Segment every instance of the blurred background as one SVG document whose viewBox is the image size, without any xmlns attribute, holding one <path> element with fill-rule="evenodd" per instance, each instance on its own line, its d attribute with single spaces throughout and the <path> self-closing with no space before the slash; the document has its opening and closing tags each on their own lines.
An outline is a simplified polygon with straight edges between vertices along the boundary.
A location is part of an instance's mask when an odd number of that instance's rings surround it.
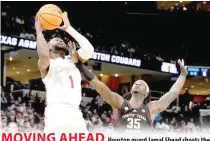
<svg viewBox="0 0 210 141">
<path fill-rule="evenodd" d="M 37 66 L 38 57 L 36 51 L 36 35 L 34 27 L 34 17 L 39 8 L 45 4 L 55 4 L 68 13 L 72 26 L 89 40 L 93 44 L 95 51 L 93 58 L 86 63 L 89 69 L 95 73 L 110 89 L 124 96 L 128 93 L 132 85 L 136 80 L 141 79 L 145 80 L 149 84 L 150 90 L 151 100 L 159 99 L 163 94 L 169 90 L 178 77 L 179 69 L 176 64 L 176 60 L 180 58 L 185 60 L 189 73 L 187 80 L 178 99 L 175 100 L 166 111 L 157 116 L 154 127 L 160 130 L 181 132 L 179 131 L 184 131 L 188 132 L 202 129 L 208 131 L 209 129 L 205 127 L 210 119 L 210 84 L 209 80 L 210 76 L 210 58 L 209 54 L 210 50 L 210 3 L 206 1 L 193 2 L 189 1 L 183 1 L 169 2 L 165 1 L 153 2 L 57 2 L 1 2 L 1 84 L 2 88 L 1 93 L 1 100 L 2 128 L 7 130 L 15 126 L 19 130 L 24 131 L 35 130 L 42 130 L 44 125 L 45 89 L 40 77 L 40 73 Z M 104 102 L 98 94 L 87 81 L 83 80 L 81 84 L 83 87 L 82 91 L 83 97 L 81 107 L 89 129 L 94 130 L 95 128 L 102 127 L 108 129 L 112 129 L 114 121 L 111 107 Z M 47 40 L 51 38 L 59 36 L 67 42 L 73 39 L 64 32 L 56 29 L 51 31 L 45 31 L 44 34 Z M 126 58 L 129 62 L 125 62 Z"/>
</svg>

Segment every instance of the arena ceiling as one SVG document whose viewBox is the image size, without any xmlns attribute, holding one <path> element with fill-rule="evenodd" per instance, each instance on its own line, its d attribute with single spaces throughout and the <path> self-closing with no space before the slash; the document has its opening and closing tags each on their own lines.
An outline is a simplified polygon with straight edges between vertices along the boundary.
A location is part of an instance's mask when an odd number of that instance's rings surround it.
<svg viewBox="0 0 210 141">
<path fill-rule="evenodd" d="M 18 50 L 16 54 L 13 54 L 12 59 L 12 61 L 9 53 L 6 54 L 6 62 L 7 66 L 6 68 L 7 76 L 8 76 L 14 79 L 23 83 L 28 83 L 28 80 L 33 79 L 40 78 L 40 74 L 38 69 L 37 67 L 37 63 L 38 57 L 36 51 L 31 50 L 21 49 L 22 50 Z M 102 71 L 94 71 L 95 74 L 99 75 L 103 72 L 103 74 L 110 75 L 120 74 L 119 75 L 119 76 L 124 75 L 128 75 L 128 76 L 132 74 L 135 75 L 152 74 L 154 79 L 161 79 L 168 78 L 169 74 L 152 71 L 147 70 L 128 67 L 117 65 L 105 63 L 103 63 L 101 69 Z M 208 81 L 210 78 L 206 79 L 202 77 L 195 77 L 197 78 L 192 78 L 186 81 L 185 85 L 181 93 L 184 93 L 186 88 L 190 88 L 190 92 L 194 94 L 201 95 L 206 95 L 210 94 L 210 82 Z M 89 66 L 88 66 L 91 71 L 92 69 L 92 65 L 96 62 L 92 60 L 88 62 Z"/>
</svg>

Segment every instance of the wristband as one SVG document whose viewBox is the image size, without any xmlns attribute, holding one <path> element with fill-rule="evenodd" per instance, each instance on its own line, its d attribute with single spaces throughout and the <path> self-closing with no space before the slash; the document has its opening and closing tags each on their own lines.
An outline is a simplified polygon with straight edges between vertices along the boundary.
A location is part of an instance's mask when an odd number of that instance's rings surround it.
<svg viewBox="0 0 210 141">
<path fill-rule="evenodd" d="M 92 81 L 94 77 L 94 74 L 91 72 L 89 70 L 84 64 L 79 61 L 80 62 L 75 63 L 76 66 L 83 75 L 88 81 Z"/>
</svg>

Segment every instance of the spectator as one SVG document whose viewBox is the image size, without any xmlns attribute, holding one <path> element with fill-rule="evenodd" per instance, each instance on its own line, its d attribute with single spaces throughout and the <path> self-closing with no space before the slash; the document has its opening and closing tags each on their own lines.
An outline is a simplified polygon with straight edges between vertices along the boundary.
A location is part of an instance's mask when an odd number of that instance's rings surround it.
<svg viewBox="0 0 210 141">
<path fill-rule="evenodd" d="M 8 128 L 7 131 L 10 132 L 18 132 L 18 126 L 15 122 L 11 122 L 8 124 Z"/>
<path fill-rule="evenodd" d="M 210 108 L 210 93 L 209 96 L 206 97 L 205 102 L 207 106 L 206 106 L 209 110 Z"/>
<path fill-rule="evenodd" d="M 32 90 L 29 90 L 29 93 L 25 95 L 24 99 L 24 103 L 25 101 L 27 106 L 29 102 L 30 101 L 32 100 Z"/>
<path fill-rule="evenodd" d="M 22 98 L 19 96 L 18 95 L 17 102 L 21 104 L 22 102 Z"/>
<path fill-rule="evenodd" d="M 26 33 L 24 29 L 23 29 L 19 36 L 23 38 L 24 38 L 28 37 L 24 34 Z"/>
<path fill-rule="evenodd" d="M 193 101 L 193 96 L 190 94 L 188 89 L 187 89 L 184 95 L 184 102 L 185 106 L 189 106 L 189 103 Z"/>
<path fill-rule="evenodd" d="M 171 122 L 170 121 L 170 126 L 174 129 L 178 128 L 177 127 L 177 122 L 174 116 Z"/>
<path fill-rule="evenodd" d="M 93 128 L 93 126 L 89 116 L 88 115 L 85 119 L 86 124 L 87 126 L 87 128 L 90 132 Z"/>
<path fill-rule="evenodd" d="M 14 98 L 11 92 L 9 95 L 9 102 L 10 104 L 14 102 Z"/>
<path fill-rule="evenodd" d="M 1 109 L 4 110 L 6 109 L 8 102 L 4 92 L 2 92 L 1 95 Z"/>
<path fill-rule="evenodd" d="M 157 121 L 156 128 L 156 129 L 160 130 L 164 130 L 168 131 L 170 128 L 170 126 L 166 124 L 161 120 L 158 122 Z"/>
<path fill-rule="evenodd" d="M 16 15 L 16 23 L 21 24 L 19 25 L 23 25 L 25 22 L 22 16 L 22 18 L 18 18 Z"/>
<path fill-rule="evenodd" d="M 191 118 L 189 122 L 187 124 L 186 128 L 191 131 L 196 129 L 196 126 L 195 126 L 193 118 Z"/>
</svg>

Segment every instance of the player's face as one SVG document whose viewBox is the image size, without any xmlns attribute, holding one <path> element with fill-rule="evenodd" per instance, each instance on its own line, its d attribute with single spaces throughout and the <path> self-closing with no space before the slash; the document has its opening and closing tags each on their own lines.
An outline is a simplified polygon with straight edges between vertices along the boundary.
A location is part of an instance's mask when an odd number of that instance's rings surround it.
<svg viewBox="0 0 210 141">
<path fill-rule="evenodd" d="M 64 42 L 61 38 L 56 38 L 58 37 L 54 38 L 49 41 L 49 45 L 53 47 L 56 47 L 57 46 L 61 48 L 66 48 L 66 44 Z"/>
<path fill-rule="evenodd" d="M 146 95 L 148 90 L 147 89 L 147 83 L 145 81 L 141 80 L 137 80 L 133 85 L 133 86 L 131 90 L 131 94 L 139 94 Z"/>
<path fill-rule="evenodd" d="M 58 53 L 65 54 L 65 52 L 67 48 L 65 42 L 60 38 L 55 38 L 51 39 L 48 43 L 51 51 L 53 51 L 53 53 Z"/>
</svg>

